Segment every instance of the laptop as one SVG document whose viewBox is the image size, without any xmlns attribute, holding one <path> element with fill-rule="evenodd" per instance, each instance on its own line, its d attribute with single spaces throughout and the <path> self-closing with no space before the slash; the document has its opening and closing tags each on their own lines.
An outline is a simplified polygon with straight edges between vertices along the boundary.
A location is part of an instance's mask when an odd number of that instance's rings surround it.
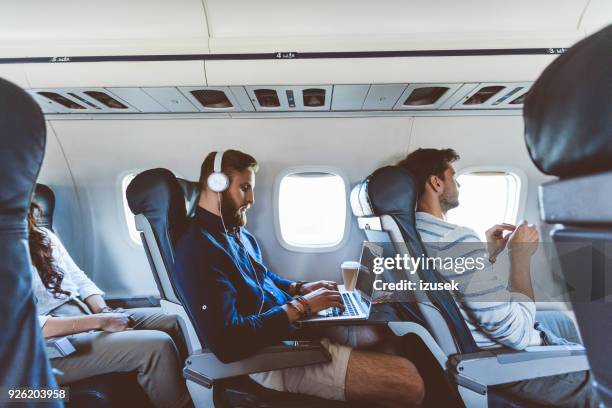
<svg viewBox="0 0 612 408">
<path fill-rule="evenodd" d="M 357 275 L 357 279 L 354 292 L 345 290 L 344 285 L 339 285 L 338 288 L 345 307 L 344 313 L 340 308 L 328 308 L 317 313 L 317 314 L 306 319 L 300 320 L 300 322 L 326 322 L 331 321 L 336 322 L 360 320 L 367 320 L 370 314 L 373 291 L 374 291 L 373 285 L 375 276 L 370 269 L 364 266 L 372 264 L 368 258 L 373 255 L 367 249 L 362 256 L 361 265 Z"/>
</svg>

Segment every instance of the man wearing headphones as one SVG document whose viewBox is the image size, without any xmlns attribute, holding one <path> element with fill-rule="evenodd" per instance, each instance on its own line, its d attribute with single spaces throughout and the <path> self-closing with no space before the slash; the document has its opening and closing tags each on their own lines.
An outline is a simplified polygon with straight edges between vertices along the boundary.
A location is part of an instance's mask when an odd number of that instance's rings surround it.
<svg viewBox="0 0 612 408">
<path fill-rule="evenodd" d="M 297 320 L 330 307 L 344 307 L 335 282 L 330 281 L 296 282 L 279 277 L 265 266 L 257 241 L 246 229 L 247 211 L 254 203 L 255 174 L 259 166 L 252 156 L 235 150 L 210 153 L 202 163 L 200 177 L 202 190 L 193 220 L 176 245 L 175 273 L 187 304 L 204 347 L 210 348 L 221 361 L 228 362 L 242 359 L 262 348 L 299 335 Z M 366 341 L 359 341 L 354 333 L 348 333 L 343 340 L 339 334 L 321 340 L 332 356 L 332 362 L 251 375 L 253 379 L 266 387 L 284 391 L 307 394 L 329 399 L 367 402 L 387 407 L 401 407 L 419 405 L 424 395 L 424 384 L 415 366 L 409 361 L 401 357 L 368 351 L 354 350 L 349 346 L 363 345 Z"/>
</svg>

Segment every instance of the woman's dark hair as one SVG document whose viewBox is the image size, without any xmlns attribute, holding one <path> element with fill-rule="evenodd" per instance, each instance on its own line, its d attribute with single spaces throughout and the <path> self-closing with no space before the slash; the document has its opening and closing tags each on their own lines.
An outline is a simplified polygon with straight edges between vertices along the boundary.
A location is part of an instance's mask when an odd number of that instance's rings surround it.
<svg viewBox="0 0 612 408">
<path fill-rule="evenodd" d="M 58 298 L 64 295 L 70 295 L 70 292 L 62 289 L 61 285 L 64 275 L 62 271 L 57 268 L 53 258 L 51 244 L 47 235 L 43 230 L 38 227 L 38 223 L 42 209 L 36 202 L 32 201 L 28 216 L 29 238 L 29 247 L 31 260 L 34 266 L 37 270 L 43 284 L 48 291 Z"/>
</svg>

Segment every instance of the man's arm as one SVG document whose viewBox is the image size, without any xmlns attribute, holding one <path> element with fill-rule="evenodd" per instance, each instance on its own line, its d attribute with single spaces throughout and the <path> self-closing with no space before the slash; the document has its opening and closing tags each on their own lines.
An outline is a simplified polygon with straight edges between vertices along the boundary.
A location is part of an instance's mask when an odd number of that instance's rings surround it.
<svg viewBox="0 0 612 408">
<path fill-rule="evenodd" d="M 471 322 L 479 327 L 481 331 L 493 340 L 508 347 L 516 349 L 523 349 L 528 346 L 539 344 L 540 338 L 534 327 L 535 317 L 535 305 L 533 300 L 513 287 L 509 292 L 507 282 L 502 281 L 495 269 L 498 265 L 494 266 L 486 261 L 484 269 L 471 268 L 460 274 L 452 270 L 444 270 L 440 271 L 447 280 L 458 280 L 460 290 L 457 294 L 461 307 L 470 318 Z M 447 242 L 435 244 L 445 248 L 435 254 L 439 257 L 465 258 L 481 256 L 487 259 L 488 255 L 485 245 L 480 241 L 474 231 L 468 228 L 461 227 L 456 229 L 448 238 Z"/>
</svg>

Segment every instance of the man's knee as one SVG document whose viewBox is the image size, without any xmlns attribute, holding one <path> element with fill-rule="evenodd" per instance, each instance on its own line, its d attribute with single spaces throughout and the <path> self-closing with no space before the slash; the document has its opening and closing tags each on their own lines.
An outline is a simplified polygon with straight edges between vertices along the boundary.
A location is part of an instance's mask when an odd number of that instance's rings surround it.
<svg viewBox="0 0 612 408">
<path fill-rule="evenodd" d="M 151 330 L 148 334 L 145 344 L 142 345 L 145 352 L 150 355 L 155 356 L 160 356 L 177 355 L 177 349 L 175 344 L 172 338 L 167 333 L 160 331 L 155 330 Z"/>
</svg>

